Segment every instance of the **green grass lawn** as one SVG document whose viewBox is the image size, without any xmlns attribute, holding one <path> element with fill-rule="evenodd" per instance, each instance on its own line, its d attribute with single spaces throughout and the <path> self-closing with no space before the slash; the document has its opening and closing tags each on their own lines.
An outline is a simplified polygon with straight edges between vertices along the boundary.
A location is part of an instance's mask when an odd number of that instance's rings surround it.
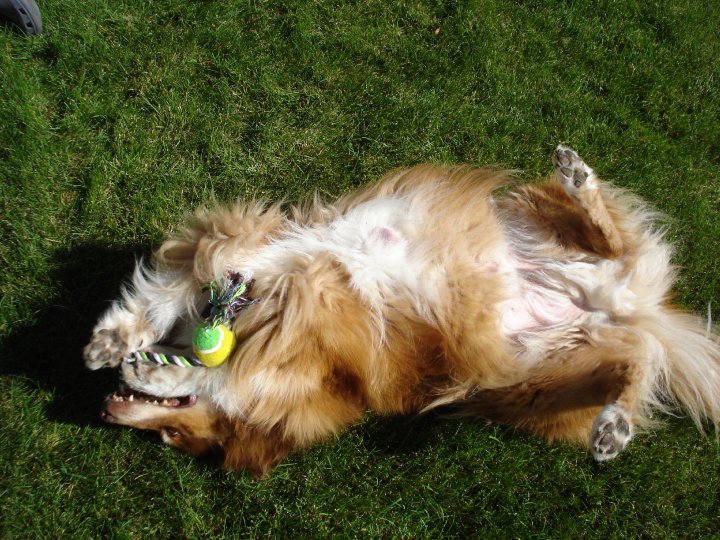
<svg viewBox="0 0 720 540">
<path fill-rule="evenodd" d="M 528 177 L 550 173 L 549 153 L 559 141 L 573 145 L 602 176 L 643 195 L 670 218 L 670 236 L 677 245 L 676 263 L 684 269 L 676 302 L 699 313 L 720 299 L 720 37 L 720 4 L 715 2 L 659 1 L 546 2 L 538 1 L 224 1 L 39 0 L 47 33 L 34 39 L 0 27 L 0 538 L 366 537 L 707 537 L 720 534 L 720 446 L 714 438 L 703 438 L 686 419 L 672 419 L 664 430 L 638 437 L 618 461 L 598 466 L 584 450 L 545 442 L 513 430 L 477 422 L 372 417 L 337 438 L 291 458 L 259 483 L 165 449 L 154 436 L 104 426 L 96 419 L 102 398 L 114 385 L 115 374 L 85 372 L 80 355 L 94 321 L 117 291 L 122 278 L 188 210 L 206 200 L 293 199 L 318 191 L 331 197 L 373 180 L 389 168 L 425 161 L 500 165 L 525 170 Z"/>
</svg>

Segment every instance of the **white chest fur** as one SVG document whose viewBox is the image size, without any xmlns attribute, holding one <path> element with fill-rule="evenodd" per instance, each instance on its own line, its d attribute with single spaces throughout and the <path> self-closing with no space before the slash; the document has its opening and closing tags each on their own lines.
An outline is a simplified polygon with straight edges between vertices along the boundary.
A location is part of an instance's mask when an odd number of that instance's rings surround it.
<svg viewBox="0 0 720 540">
<path fill-rule="evenodd" d="M 309 261 L 326 252 L 344 266 L 351 278 L 351 286 L 372 306 L 380 309 L 387 294 L 402 289 L 416 290 L 421 270 L 419 262 L 413 257 L 410 240 L 415 234 L 414 221 L 416 217 L 411 214 L 409 205 L 403 198 L 385 198 L 371 201 L 361 204 L 327 224 L 310 227 L 298 227 L 259 251 L 251 260 L 242 262 L 246 272 L 258 275 L 267 271 L 290 271 L 299 258 Z"/>
</svg>

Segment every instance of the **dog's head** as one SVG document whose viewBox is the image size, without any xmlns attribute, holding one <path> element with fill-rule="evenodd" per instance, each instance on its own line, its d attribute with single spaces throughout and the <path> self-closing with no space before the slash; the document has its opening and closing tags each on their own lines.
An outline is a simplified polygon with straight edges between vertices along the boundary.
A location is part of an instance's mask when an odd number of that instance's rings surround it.
<svg viewBox="0 0 720 540">
<path fill-rule="evenodd" d="M 106 397 L 100 418 L 109 423 L 158 432 L 165 444 L 192 455 L 200 456 L 221 448 L 229 433 L 229 422 L 207 399 L 193 395 L 168 399 L 160 398 L 123 388 Z"/>
<path fill-rule="evenodd" d="M 269 469 L 285 457 L 293 445 L 284 435 L 279 426 L 266 430 L 246 425 L 242 421 L 230 419 L 205 398 L 196 395 L 164 399 L 125 388 L 107 396 L 100 418 L 109 423 L 158 432 L 163 442 L 173 448 L 194 456 L 209 456 L 218 460 L 224 468 L 246 470 L 256 477 L 265 475 Z"/>
<path fill-rule="evenodd" d="M 214 393 L 165 400 L 126 389 L 107 397 L 102 416 L 109 423 L 158 432 L 167 445 L 194 455 L 219 454 L 223 467 L 247 469 L 257 475 L 263 474 L 295 447 L 302 447 L 360 418 L 365 410 L 367 384 L 362 376 L 370 344 L 377 342 L 375 317 L 350 285 L 350 276 L 346 268 L 333 255 L 323 252 L 309 258 L 302 250 L 290 256 L 278 248 L 268 248 L 270 261 L 255 262 L 251 255 L 282 230 L 283 217 L 276 208 L 275 213 L 243 209 L 201 215 L 183 239 L 167 241 L 156 256 L 154 272 L 169 271 L 187 276 L 200 283 L 221 275 L 218 269 L 232 268 L 254 278 L 253 297 L 262 300 L 239 313 L 231 325 L 238 344 L 221 371 L 222 392 L 202 387 L 192 391 Z M 400 325 L 389 325 L 388 332 L 402 333 L 405 329 Z M 172 342 L 173 346 L 188 347 L 186 342 Z M 182 340 L 185 334 L 178 331 L 173 337 Z M 273 262 L 278 253 L 282 264 Z"/>
</svg>

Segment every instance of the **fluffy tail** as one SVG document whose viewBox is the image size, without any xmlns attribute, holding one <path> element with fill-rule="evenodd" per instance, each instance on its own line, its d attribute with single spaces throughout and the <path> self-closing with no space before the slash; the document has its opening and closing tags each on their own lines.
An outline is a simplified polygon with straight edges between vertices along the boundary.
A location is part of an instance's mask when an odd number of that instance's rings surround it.
<svg viewBox="0 0 720 540">
<path fill-rule="evenodd" d="M 671 414 L 673 408 L 678 408 L 686 412 L 701 430 L 709 423 L 717 428 L 720 424 L 720 344 L 717 337 L 711 333 L 710 324 L 705 325 L 700 317 L 663 308 L 656 316 L 645 323 L 646 328 L 661 345 L 658 374 L 653 406 Z"/>
</svg>

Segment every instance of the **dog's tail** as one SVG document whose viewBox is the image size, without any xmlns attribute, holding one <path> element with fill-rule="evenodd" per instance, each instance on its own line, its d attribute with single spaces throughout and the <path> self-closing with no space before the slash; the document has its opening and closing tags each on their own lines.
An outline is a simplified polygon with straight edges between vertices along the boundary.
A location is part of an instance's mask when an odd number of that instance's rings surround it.
<svg viewBox="0 0 720 540">
<path fill-rule="evenodd" d="M 677 408 L 687 413 L 701 430 L 710 423 L 717 428 L 720 424 L 720 344 L 717 337 L 713 334 L 710 319 L 705 325 L 701 317 L 664 307 L 653 317 L 645 320 L 642 324 L 660 345 L 656 383 L 655 402 L 651 406 L 672 414 Z"/>
</svg>

